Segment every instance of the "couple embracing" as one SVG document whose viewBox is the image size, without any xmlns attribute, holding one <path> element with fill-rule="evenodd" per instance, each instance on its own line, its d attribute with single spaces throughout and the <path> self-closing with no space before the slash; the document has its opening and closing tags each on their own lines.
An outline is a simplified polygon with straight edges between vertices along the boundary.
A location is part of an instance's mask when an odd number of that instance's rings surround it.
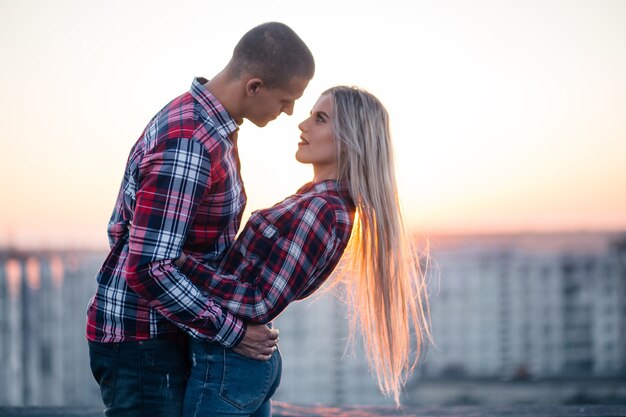
<svg viewBox="0 0 626 417">
<path fill-rule="evenodd" d="M 424 339 L 428 338 L 427 301 L 424 279 L 406 233 L 399 208 L 387 111 L 376 97 L 360 88 L 339 86 L 328 89 L 319 98 L 307 118 L 297 126 L 301 132 L 295 159 L 313 166 L 313 179 L 273 207 L 255 211 L 236 238 L 246 201 L 237 151 L 237 131 L 244 118 L 261 128 L 283 113 L 289 115 L 315 73 L 313 54 L 296 33 L 283 23 L 271 22 L 254 27 L 240 39 L 227 66 L 210 80 L 195 78 L 188 92 L 174 99 L 154 116 L 131 150 L 108 230 L 110 251 L 96 277 L 98 285 L 88 307 L 87 330 L 91 369 L 100 389 L 106 416 L 271 416 L 271 398 L 280 383 L 281 367 L 277 330 L 270 323 L 292 302 L 309 296 L 325 282 L 340 260 L 346 263 L 342 277 L 349 292 L 349 303 L 364 339 L 367 356 L 383 392 L 399 401 L 399 394 Z"/>
</svg>

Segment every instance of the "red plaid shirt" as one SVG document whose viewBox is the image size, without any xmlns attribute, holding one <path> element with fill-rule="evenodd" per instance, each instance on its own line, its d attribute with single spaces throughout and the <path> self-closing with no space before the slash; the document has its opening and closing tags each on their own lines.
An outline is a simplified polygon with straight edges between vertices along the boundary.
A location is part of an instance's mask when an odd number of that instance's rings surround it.
<svg viewBox="0 0 626 417">
<path fill-rule="evenodd" d="M 237 240 L 217 267 L 198 262 L 192 257 L 187 258 L 181 270 L 225 308 L 241 317 L 256 323 L 267 323 L 285 309 L 290 302 L 310 295 L 326 280 L 339 261 L 350 237 L 354 216 L 354 207 L 345 187 L 333 179 L 316 183 L 309 183 L 300 188 L 297 193 L 272 207 L 254 212 Z"/>
<path fill-rule="evenodd" d="M 228 138 L 238 127 L 223 107 L 203 85 L 207 80 L 199 78 L 194 80 L 190 91 L 173 100 L 154 117 L 130 152 L 123 180 L 108 229 L 111 251 L 97 275 L 98 286 L 88 308 L 87 338 L 92 341 L 111 342 L 178 337 L 181 328 L 193 336 L 210 338 L 227 346 L 238 344 L 245 332 L 245 324 L 205 295 L 174 263 L 183 250 L 207 262 L 219 263 L 236 235 L 246 202 L 246 198 L 240 174 L 236 145 Z"/>
</svg>

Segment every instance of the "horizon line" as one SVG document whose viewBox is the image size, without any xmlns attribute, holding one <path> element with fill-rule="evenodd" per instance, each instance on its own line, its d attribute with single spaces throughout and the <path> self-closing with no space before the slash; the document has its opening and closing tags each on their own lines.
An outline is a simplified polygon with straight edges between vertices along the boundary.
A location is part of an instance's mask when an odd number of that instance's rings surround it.
<svg viewBox="0 0 626 417">
<path fill-rule="evenodd" d="M 409 235 L 414 239 L 440 239 L 455 238 L 459 239 L 468 238 L 478 238 L 515 237 L 532 236 L 536 237 L 559 236 L 571 236 L 598 235 L 626 235 L 626 228 L 590 228 L 568 229 L 555 229 L 551 230 L 541 229 L 532 229 L 509 230 L 484 230 L 478 231 L 472 230 L 456 231 L 458 232 L 444 230 L 424 231 L 409 230 Z M 0 251 L 4 252 L 19 251 L 30 251 L 35 252 L 58 251 L 91 252 L 105 252 L 109 250 L 108 245 L 86 244 L 62 244 L 15 244 L 10 242 L 8 243 L 0 244 Z"/>
</svg>

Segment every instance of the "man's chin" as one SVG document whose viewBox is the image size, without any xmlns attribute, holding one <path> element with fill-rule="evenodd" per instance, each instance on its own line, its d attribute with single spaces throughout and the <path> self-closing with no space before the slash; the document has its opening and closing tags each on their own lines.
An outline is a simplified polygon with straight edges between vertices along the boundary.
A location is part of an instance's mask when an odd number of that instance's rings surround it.
<svg viewBox="0 0 626 417">
<path fill-rule="evenodd" d="M 261 120 L 257 120 L 247 119 L 250 120 L 255 126 L 260 127 L 264 127 L 266 126 L 271 122 L 277 119 L 279 117 L 277 116 L 278 117 L 274 117 L 267 119 Z"/>
<path fill-rule="evenodd" d="M 252 121 L 252 123 L 256 126 L 261 128 L 267 126 L 271 120 L 266 120 L 264 121 Z"/>
</svg>

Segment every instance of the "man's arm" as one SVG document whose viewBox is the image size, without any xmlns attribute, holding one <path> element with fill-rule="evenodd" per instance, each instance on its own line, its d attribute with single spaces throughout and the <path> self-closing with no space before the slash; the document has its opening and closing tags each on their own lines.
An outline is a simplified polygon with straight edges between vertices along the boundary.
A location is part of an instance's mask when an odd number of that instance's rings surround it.
<svg viewBox="0 0 626 417">
<path fill-rule="evenodd" d="M 338 241 L 334 234 L 335 213 L 322 198 L 314 198 L 306 202 L 293 219 L 288 230 L 276 238 L 268 238 L 255 244 L 270 246 L 269 254 L 264 261 L 259 275 L 253 283 L 242 282 L 232 275 L 221 275 L 189 256 L 180 260 L 181 270 L 188 275 L 194 274 L 194 278 L 199 277 L 197 282 L 205 282 L 204 289 L 210 293 L 212 297 L 231 312 L 254 323 L 266 323 L 273 319 L 314 282 L 316 273 L 325 266 L 326 262 L 338 247 Z M 247 249 L 254 252 L 254 247 Z"/>
<path fill-rule="evenodd" d="M 128 258 L 125 274 L 129 286 L 162 315 L 196 337 L 210 338 L 228 347 L 238 344 L 247 332 L 245 323 L 227 310 L 223 309 L 198 288 L 172 263 L 181 253 L 191 223 L 195 217 L 199 205 L 210 186 L 210 161 L 204 146 L 196 141 L 185 139 L 169 140 L 165 149 L 151 151 L 143 158 L 137 188 L 134 215 L 130 229 Z"/>
</svg>

